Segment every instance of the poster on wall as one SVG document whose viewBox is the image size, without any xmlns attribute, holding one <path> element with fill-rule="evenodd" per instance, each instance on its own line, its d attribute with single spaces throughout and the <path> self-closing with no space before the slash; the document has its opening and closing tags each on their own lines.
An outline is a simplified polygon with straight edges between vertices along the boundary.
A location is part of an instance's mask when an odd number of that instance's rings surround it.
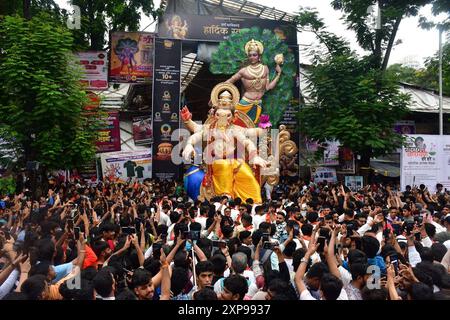
<svg viewBox="0 0 450 320">
<path fill-rule="evenodd" d="M 110 48 L 111 46 L 110 57 L 109 81 L 116 83 L 135 83 L 150 82 L 152 78 L 153 72 L 154 38 L 154 34 L 145 32 L 112 32 L 110 38 Z"/>
<path fill-rule="evenodd" d="M 441 183 L 445 188 L 450 189 L 450 140 L 448 136 L 428 135 L 406 135 L 406 142 L 402 148 L 401 159 L 401 189 L 405 190 L 406 185 L 415 186 L 423 184 L 431 191 L 436 191 L 436 183 Z"/>
<path fill-rule="evenodd" d="M 106 118 L 102 119 L 104 126 L 98 130 L 98 135 L 96 143 L 97 149 L 97 153 L 117 151 L 121 151 L 120 130 L 119 117 L 119 113 L 115 111 L 110 111 L 106 113 Z"/>
<path fill-rule="evenodd" d="M 352 150 L 346 147 L 339 147 L 339 163 L 338 170 L 337 172 L 341 174 L 355 174 L 356 169 L 354 153 L 353 154 Z"/>
<path fill-rule="evenodd" d="M 339 141 L 326 141 L 326 145 L 327 145 L 326 149 L 324 151 L 323 161 L 322 165 L 327 166 L 332 166 L 339 165 L 339 145 L 340 145 Z"/>
<path fill-rule="evenodd" d="M 98 110 L 100 106 L 101 100 L 100 96 L 95 93 L 91 91 L 88 91 L 87 94 L 88 102 L 84 107 L 84 112 L 88 115 L 93 113 L 90 113 Z"/>
<path fill-rule="evenodd" d="M 394 127 L 394 131 L 399 134 L 415 134 L 416 132 L 415 121 L 411 121 L 407 120 L 408 121 L 399 121 L 395 123 Z"/>
<path fill-rule="evenodd" d="M 93 184 L 98 183 L 98 180 L 97 163 L 95 159 L 83 165 L 78 168 L 78 174 L 79 178 L 83 180 Z"/>
<path fill-rule="evenodd" d="M 155 61 L 153 91 L 153 150 L 153 161 L 154 177 L 163 180 L 175 180 L 179 178 L 180 172 L 180 166 L 173 163 L 171 155 L 174 147 L 179 141 L 173 141 L 172 136 L 175 131 L 180 128 L 179 117 L 179 112 L 181 76 L 181 53 L 182 45 L 180 40 L 167 40 L 155 38 Z"/>
<path fill-rule="evenodd" d="M 136 180 L 143 181 L 144 179 L 152 177 L 152 158 L 151 151 L 144 150 L 146 151 L 119 152 L 111 153 L 106 153 L 101 155 L 101 162 L 103 179 L 107 180 L 111 182 L 124 183 L 130 180 Z"/>
<path fill-rule="evenodd" d="M 355 192 L 363 188 L 363 177 L 361 176 L 345 176 L 345 186 L 349 188 L 351 191 Z"/>
<path fill-rule="evenodd" d="M 151 144 L 153 140 L 152 127 L 151 116 L 142 116 L 138 117 L 133 117 L 133 126 L 132 124 L 134 142 L 136 146 L 140 146 L 149 145 Z"/>
<path fill-rule="evenodd" d="M 336 183 L 337 181 L 337 176 L 336 169 L 332 167 L 317 167 L 313 166 L 312 168 L 311 166 L 311 180 L 315 183 L 321 183 L 325 181 L 329 183 Z"/>
<path fill-rule="evenodd" d="M 82 67 L 82 77 L 81 82 L 86 90 L 108 90 L 108 72 L 107 53 L 104 51 L 88 51 L 86 52 L 81 52 L 75 53 L 76 58 L 79 63 Z"/>
</svg>

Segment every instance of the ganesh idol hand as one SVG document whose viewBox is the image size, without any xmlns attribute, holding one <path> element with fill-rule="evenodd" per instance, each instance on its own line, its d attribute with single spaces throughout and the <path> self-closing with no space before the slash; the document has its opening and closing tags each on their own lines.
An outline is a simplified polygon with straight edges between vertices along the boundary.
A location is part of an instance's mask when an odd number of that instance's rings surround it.
<svg viewBox="0 0 450 320">
<path fill-rule="evenodd" d="M 190 162 L 191 158 L 191 155 L 194 155 L 195 158 L 195 150 L 193 146 L 189 144 L 184 148 L 183 154 L 182 152 L 183 157 L 186 161 Z"/>
<path fill-rule="evenodd" d="M 253 158 L 252 164 L 255 166 L 259 166 L 263 168 L 267 167 L 269 163 L 260 157 L 258 156 L 257 156 Z"/>
<path fill-rule="evenodd" d="M 181 117 L 183 121 L 187 121 L 192 119 L 192 112 L 191 114 L 187 106 L 184 106 L 181 111 Z"/>
</svg>

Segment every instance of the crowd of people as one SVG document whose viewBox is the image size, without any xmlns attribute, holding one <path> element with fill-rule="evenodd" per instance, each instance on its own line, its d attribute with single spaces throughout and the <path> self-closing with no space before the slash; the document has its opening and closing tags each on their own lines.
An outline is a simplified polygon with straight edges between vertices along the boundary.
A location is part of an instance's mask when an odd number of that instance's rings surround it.
<svg viewBox="0 0 450 320">
<path fill-rule="evenodd" d="M 141 183 L 136 181 L 122 184 L 103 182 L 93 185 L 77 181 L 51 184 L 47 193 L 36 200 L 28 189 L 9 195 L 0 195 L 0 299 L 7 300 L 431 300 L 450 299 L 450 193 L 439 184 L 436 192 L 429 192 L 425 186 L 409 186 L 402 193 L 393 185 L 372 184 L 354 192 L 341 184 L 313 183 L 300 180 L 281 182 L 261 204 L 255 204 L 252 199 L 233 199 L 223 196 L 203 201 L 188 199 L 179 183 L 148 179 Z"/>
</svg>

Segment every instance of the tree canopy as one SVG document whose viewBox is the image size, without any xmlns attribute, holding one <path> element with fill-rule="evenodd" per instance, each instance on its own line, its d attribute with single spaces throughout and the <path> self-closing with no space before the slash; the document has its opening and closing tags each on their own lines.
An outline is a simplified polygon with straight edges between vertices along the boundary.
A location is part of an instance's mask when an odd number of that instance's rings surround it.
<svg viewBox="0 0 450 320">
<path fill-rule="evenodd" d="M 348 43 L 328 30 L 317 12 L 308 10 L 301 11 L 296 19 L 299 29 L 313 32 L 319 40 L 320 46 L 311 48 L 308 53 L 312 58 L 313 64 L 306 76 L 308 83 L 307 92 L 312 102 L 303 105 L 299 114 L 300 130 L 307 137 L 322 142 L 335 139 L 340 141 L 341 145 L 348 147 L 361 157 L 361 166 L 368 166 L 372 157 L 384 154 L 401 146 L 402 137 L 394 132 L 393 125 L 406 114 L 409 97 L 399 92 L 394 78 L 384 72 L 394 43 L 399 23 L 404 16 L 417 14 L 417 8 L 422 4 L 419 0 L 414 5 L 399 1 L 395 5 L 389 1 L 383 1 L 381 10 L 384 17 L 379 31 L 371 28 L 367 20 L 367 8 L 374 1 L 333 1 L 334 8 L 342 11 L 344 19 L 349 29 L 354 30 L 360 46 L 371 53 L 361 58 L 351 50 Z"/>
<path fill-rule="evenodd" d="M 0 62 L 0 77 L 2 81 L 0 88 L 0 112 L 2 116 L 0 120 L 0 139 L 6 141 L 16 150 L 22 165 L 27 161 L 39 161 L 45 168 L 52 169 L 76 167 L 93 158 L 95 151 L 94 141 L 96 136 L 95 126 L 82 112 L 87 101 L 85 93 L 79 81 L 79 71 L 72 61 L 73 38 L 69 30 L 59 23 L 51 21 L 48 15 L 38 14 L 29 21 L 17 16 L 6 16 L 0 23 L 0 41 L 1 45 Z"/>
<path fill-rule="evenodd" d="M 138 31 L 141 19 L 141 11 L 148 16 L 152 16 L 155 20 L 158 15 L 162 13 L 162 7 L 158 8 L 155 7 L 154 1 L 150 0 L 70 0 L 71 4 L 79 6 L 81 10 L 81 30 L 73 30 L 76 45 L 81 48 L 95 50 L 104 50 L 107 43 L 107 34 L 111 31 Z"/>
</svg>

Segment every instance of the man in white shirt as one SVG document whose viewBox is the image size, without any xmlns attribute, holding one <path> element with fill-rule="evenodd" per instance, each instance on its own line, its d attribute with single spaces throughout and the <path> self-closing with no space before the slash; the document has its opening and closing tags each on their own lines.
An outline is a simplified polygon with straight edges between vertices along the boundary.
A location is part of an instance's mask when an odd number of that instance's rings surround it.
<svg viewBox="0 0 450 320">
<path fill-rule="evenodd" d="M 314 297 L 308 289 L 304 281 L 304 277 L 306 272 L 306 268 L 309 262 L 310 258 L 315 251 L 317 247 L 313 246 L 309 248 L 304 257 L 301 261 L 299 266 L 296 272 L 295 279 L 295 283 L 300 294 L 300 300 L 347 300 L 345 292 L 343 289 L 343 284 L 341 280 L 337 277 L 329 273 L 323 274 L 320 278 L 318 287 L 319 291 L 319 297 Z"/>
<path fill-rule="evenodd" d="M 261 222 L 265 222 L 266 217 L 264 213 L 264 206 L 257 206 L 255 209 L 255 214 L 253 217 L 253 225 L 255 230 L 258 229 Z"/>
<path fill-rule="evenodd" d="M 201 206 L 199 216 L 194 220 L 199 223 L 201 223 L 200 224 L 202 228 L 201 230 L 204 231 L 206 228 L 206 222 L 208 218 L 209 207 L 207 206 Z"/>
<path fill-rule="evenodd" d="M 161 207 L 163 208 L 159 208 L 159 219 L 158 224 L 163 224 L 169 226 L 170 226 L 171 222 L 169 217 L 170 213 L 170 206 L 167 204 L 166 204 Z"/>
<path fill-rule="evenodd" d="M 257 281 L 256 280 L 253 271 L 248 270 L 247 259 L 247 255 L 241 252 L 236 252 L 238 253 L 233 254 L 232 259 L 231 270 L 227 269 L 224 273 L 224 278 L 220 279 L 215 283 L 214 287 L 214 291 L 219 295 L 223 290 L 223 285 L 224 279 L 230 275 L 231 273 L 240 275 L 246 278 L 249 286 Z"/>
<path fill-rule="evenodd" d="M 223 216 L 224 212 L 224 211 L 227 206 L 228 201 L 228 197 L 224 196 L 222 197 L 221 197 L 219 202 L 214 202 L 215 207 L 216 211 L 220 211 Z"/>
</svg>

